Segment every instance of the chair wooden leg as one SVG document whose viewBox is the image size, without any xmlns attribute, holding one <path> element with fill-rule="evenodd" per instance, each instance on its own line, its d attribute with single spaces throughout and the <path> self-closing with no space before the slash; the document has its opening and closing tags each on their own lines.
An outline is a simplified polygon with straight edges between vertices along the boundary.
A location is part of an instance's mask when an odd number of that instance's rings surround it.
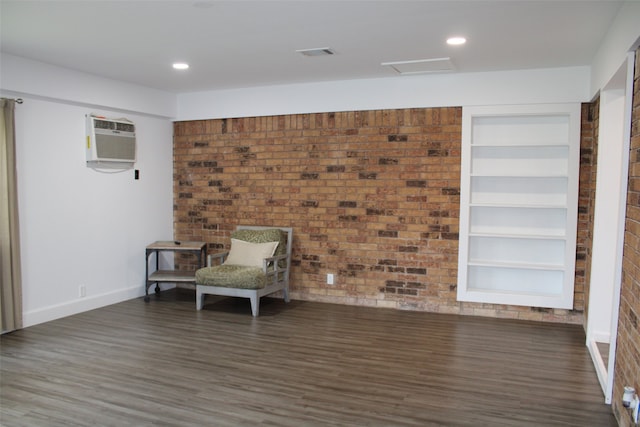
<svg viewBox="0 0 640 427">
<path fill-rule="evenodd" d="M 257 317 L 259 314 L 259 304 L 260 298 L 257 294 L 253 294 L 255 295 L 250 296 L 251 308 L 253 317 Z"/>
<path fill-rule="evenodd" d="M 288 288 L 285 287 L 283 290 L 283 297 L 285 302 L 290 302 L 289 291 L 288 293 Z"/>
</svg>

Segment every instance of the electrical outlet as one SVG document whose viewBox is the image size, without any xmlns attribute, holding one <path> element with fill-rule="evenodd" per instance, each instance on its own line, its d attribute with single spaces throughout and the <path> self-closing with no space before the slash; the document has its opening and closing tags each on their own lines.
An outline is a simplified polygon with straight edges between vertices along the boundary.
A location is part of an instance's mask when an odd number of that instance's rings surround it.
<svg viewBox="0 0 640 427">
<path fill-rule="evenodd" d="M 86 287 L 84 285 L 80 285 L 79 288 L 79 297 L 84 298 L 82 297 L 86 297 Z"/>
<path fill-rule="evenodd" d="M 329 273 L 328 275 L 327 273 L 327 284 L 329 285 L 333 285 L 334 283 L 334 274 Z"/>
</svg>

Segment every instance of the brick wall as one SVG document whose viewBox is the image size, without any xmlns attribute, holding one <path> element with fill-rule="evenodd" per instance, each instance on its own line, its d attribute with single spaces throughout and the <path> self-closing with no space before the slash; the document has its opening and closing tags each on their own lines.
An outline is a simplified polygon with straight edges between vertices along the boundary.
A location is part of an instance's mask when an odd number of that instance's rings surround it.
<svg viewBox="0 0 640 427">
<path fill-rule="evenodd" d="M 637 49 L 636 56 L 634 83 L 630 156 L 627 203 L 623 255 L 622 277 L 615 370 L 615 377 L 613 403 L 614 412 L 621 426 L 632 426 L 631 420 L 628 411 L 622 407 L 621 400 L 624 386 L 629 385 L 635 387 L 636 391 L 640 394 L 640 49 Z"/>
<path fill-rule="evenodd" d="M 582 323 L 584 303 L 584 265 L 579 271 L 575 310 L 563 310 L 456 302 L 458 240 L 461 130 L 461 108 L 431 108 L 308 114 L 179 122 L 174 126 L 174 238 L 207 241 L 209 253 L 228 247 L 230 232 L 239 224 L 292 226 L 294 230 L 294 259 L 291 280 L 293 299 L 450 313 L 574 323 Z M 584 233 L 579 230 L 582 241 L 577 257 L 586 258 Z M 335 286 L 326 285 L 326 273 L 335 273 Z M 581 227 L 588 226 L 588 221 L 580 221 Z"/>
<path fill-rule="evenodd" d="M 578 216 L 578 225 L 575 284 L 575 298 L 583 297 L 581 301 L 574 301 L 574 309 L 584 308 L 585 324 L 588 317 L 589 290 L 592 256 L 593 232 L 594 221 L 598 139 L 599 115 L 599 97 L 595 102 L 582 104 L 581 127 L 580 170 Z"/>
</svg>

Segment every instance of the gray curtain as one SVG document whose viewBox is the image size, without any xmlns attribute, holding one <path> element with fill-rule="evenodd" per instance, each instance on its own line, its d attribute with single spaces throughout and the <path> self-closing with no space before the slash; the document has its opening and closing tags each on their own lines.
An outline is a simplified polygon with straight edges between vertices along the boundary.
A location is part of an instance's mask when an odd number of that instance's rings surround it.
<svg viewBox="0 0 640 427">
<path fill-rule="evenodd" d="M 0 117 L 0 316 L 2 333 L 13 331 L 22 327 L 22 301 L 20 255 L 16 171 L 14 115 L 16 101 L 2 98 L 0 102 L 2 113 Z"/>
</svg>

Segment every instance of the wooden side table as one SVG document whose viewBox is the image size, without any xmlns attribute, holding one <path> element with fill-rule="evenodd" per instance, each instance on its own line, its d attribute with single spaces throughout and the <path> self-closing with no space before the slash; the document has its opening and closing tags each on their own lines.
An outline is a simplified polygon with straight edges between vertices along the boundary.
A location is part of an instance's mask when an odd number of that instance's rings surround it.
<svg viewBox="0 0 640 427">
<path fill-rule="evenodd" d="M 206 256 L 206 243 L 194 241 L 156 241 L 146 247 L 146 273 L 145 294 L 144 301 L 149 303 L 149 288 L 154 284 L 156 285 L 155 292 L 159 294 L 160 290 L 159 283 L 166 282 L 195 283 L 195 271 L 159 270 L 159 253 L 163 251 L 170 251 L 176 253 L 188 253 L 197 256 L 198 262 L 198 268 L 203 268 Z M 149 258 L 151 254 L 155 254 L 155 271 L 149 273 Z"/>
</svg>

